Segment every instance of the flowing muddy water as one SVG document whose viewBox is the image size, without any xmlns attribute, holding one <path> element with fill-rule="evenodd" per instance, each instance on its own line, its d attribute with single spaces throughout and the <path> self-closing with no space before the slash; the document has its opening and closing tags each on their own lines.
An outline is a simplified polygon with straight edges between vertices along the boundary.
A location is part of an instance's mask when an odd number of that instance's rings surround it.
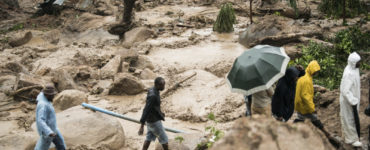
<svg viewBox="0 0 370 150">
<path fill-rule="evenodd" d="M 167 79 L 176 79 L 176 77 L 186 76 L 195 72 L 197 73 L 195 77 L 184 83 L 178 89 L 168 96 L 162 99 L 162 109 L 166 115 L 166 121 L 162 123 L 167 127 L 185 131 L 187 133 L 192 133 L 205 134 L 205 126 L 209 126 L 213 122 L 207 121 L 207 115 L 212 112 L 216 115 L 218 120 L 225 120 L 216 126 L 225 130 L 231 127 L 232 120 L 241 117 L 245 110 L 243 103 L 243 97 L 239 94 L 231 93 L 229 87 L 225 83 L 225 76 L 219 77 L 205 70 L 206 67 L 216 64 L 232 63 L 236 57 L 240 55 L 246 48 L 235 42 L 236 34 L 214 34 L 208 29 L 193 31 L 205 35 L 222 42 L 214 42 L 206 40 L 196 45 L 192 45 L 184 48 L 173 49 L 160 47 L 154 47 L 147 56 L 153 63 L 156 68 L 156 72 L 159 76 L 163 76 Z M 145 102 L 146 93 L 133 96 L 108 96 L 97 98 L 89 98 L 89 101 L 94 105 L 114 111 L 136 119 L 140 119 Z M 126 140 L 126 144 L 129 149 L 141 149 L 142 144 L 146 136 L 138 136 L 137 132 L 140 126 L 139 124 L 120 119 L 122 125 L 125 132 Z M 149 40 L 148 43 L 171 43 L 191 35 L 189 32 L 185 32 L 182 37 L 170 38 L 165 37 Z M 177 134 L 167 132 L 170 139 L 176 138 Z M 167 83 L 167 88 L 176 81 L 171 81 Z M 178 70 L 172 74 L 168 72 L 172 69 Z M 154 143 L 149 149 L 154 149 Z M 223 65 L 218 67 L 222 69 Z"/>
</svg>

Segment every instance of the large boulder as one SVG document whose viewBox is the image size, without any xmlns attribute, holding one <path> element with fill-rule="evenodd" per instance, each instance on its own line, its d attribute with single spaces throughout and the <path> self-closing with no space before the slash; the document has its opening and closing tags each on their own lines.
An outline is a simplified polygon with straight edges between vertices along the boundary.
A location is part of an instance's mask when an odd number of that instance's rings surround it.
<svg viewBox="0 0 370 150">
<path fill-rule="evenodd" d="M 16 82 L 16 76 L 10 75 L 2 75 L 4 76 L 0 76 L 0 92 L 9 92 L 13 90 L 15 82 Z"/>
<path fill-rule="evenodd" d="M 20 73 L 19 76 L 19 81 L 17 86 L 18 90 L 20 88 L 31 86 L 39 85 L 42 86 L 40 85 L 45 85 L 52 82 L 50 79 L 42 78 L 39 77 L 26 74 Z"/>
<path fill-rule="evenodd" d="M 56 87 L 58 91 L 61 91 L 69 89 L 77 89 L 78 86 L 77 85 L 74 81 L 72 77 L 68 72 L 67 70 L 63 68 L 59 68 L 59 69 L 54 70 L 52 74 L 53 78 L 53 82 L 56 83 L 57 86 Z"/>
<path fill-rule="evenodd" d="M 270 18 L 266 20 L 265 20 L 260 23 L 256 23 L 249 26 L 245 31 L 240 33 L 239 38 L 239 42 L 243 45 L 247 47 L 254 46 L 251 44 L 259 40 L 264 37 L 269 36 L 273 36 L 280 32 L 281 28 L 280 24 L 278 23 L 278 19 Z"/>
<path fill-rule="evenodd" d="M 277 150 L 281 149 L 288 150 L 294 150 L 298 149 L 303 150 L 309 150 L 313 149 L 318 150 L 330 150 L 334 149 L 327 139 L 326 139 L 324 134 L 317 129 L 310 123 L 303 123 L 295 124 L 285 123 L 279 122 L 270 117 L 270 118 L 265 117 L 256 115 L 252 118 L 243 118 L 237 121 L 232 129 L 226 135 L 226 136 L 212 146 L 211 150 L 222 150 L 226 149 L 241 150 L 262 150 L 266 149 L 273 150 Z"/>
<path fill-rule="evenodd" d="M 101 78 L 105 79 L 108 78 L 113 78 L 115 75 L 116 74 L 120 71 L 122 63 L 121 58 L 122 57 L 118 55 L 113 58 L 105 65 L 103 66 L 105 67 L 101 68 L 100 73 Z"/>
<path fill-rule="evenodd" d="M 125 144 L 125 137 L 123 129 L 121 125 L 118 120 L 107 115 L 100 113 L 94 112 L 90 110 L 82 108 L 82 106 L 76 106 L 57 114 L 57 119 L 58 127 L 65 140 L 67 147 L 71 149 L 75 149 L 79 147 L 84 147 L 87 149 L 96 149 L 100 147 L 107 149 L 122 149 Z M 32 126 L 35 131 L 36 129 L 35 123 Z"/>
<path fill-rule="evenodd" d="M 87 99 L 88 95 L 83 92 L 78 90 L 65 90 L 60 93 L 54 98 L 53 104 L 56 110 L 60 110 L 61 111 L 65 110 L 74 106 L 81 105 L 81 103 L 86 102 L 87 104 Z"/>
<path fill-rule="evenodd" d="M 109 92 L 105 92 L 103 91 L 108 91 L 109 88 L 113 82 L 113 80 L 112 79 L 109 79 L 105 80 L 99 80 L 96 84 L 91 90 L 90 88 L 90 94 L 96 94 L 107 93 Z"/>
<path fill-rule="evenodd" d="M 155 68 L 153 64 L 149 58 L 145 56 L 139 55 L 136 62 L 132 64 L 133 66 L 131 67 L 135 67 L 143 70 L 144 69 L 148 68 L 149 69 L 154 70 Z"/>
<path fill-rule="evenodd" d="M 133 95 L 138 94 L 144 91 L 145 87 L 141 81 L 137 78 L 129 74 L 122 73 L 115 76 L 114 82 L 111 86 L 109 90 L 109 94 L 112 95 L 120 95 L 124 94 Z"/>
<path fill-rule="evenodd" d="M 39 137 L 37 133 L 35 132 L 14 132 L 16 133 L 6 135 L 0 137 L 0 149 L 3 150 L 33 150 Z"/>
<path fill-rule="evenodd" d="M 89 81 L 89 80 L 98 79 L 99 76 L 97 72 L 90 67 L 86 66 L 66 66 L 58 68 L 52 71 L 51 70 L 52 80 L 56 85 L 56 88 L 60 91 L 71 89 L 77 89 L 83 91 L 87 91 L 87 89 L 80 85 L 88 85 Z"/>
<path fill-rule="evenodd" d="M 124 38 L 125 39 L 123 45 L 126 47 L 130 47 L 134 44 L 138 42 L 142 42 L 146 40 L 147 39 L 152 37 L 154 33 L 153 31 L 145 27 L 137 27 L 125 33 Z"/>
<path fill-rule="evenodd" d="M 153 71 L 147 68 L 143 70 L 140 75 L 140 78 L 144 80 L 154 80 L 157 76 Z"/>
<path fill-rule="evenodd" d="M 291 43 L 300 43 L 302 37 L 322 37 L 323 33 L 321 28 L 317 28 L 317 26 L 310 24 L 303 24 L 302 21 L 299 21 L 284 17 L 273 15 L 267 15 L 254 23 L 248 26 L 245 31 L 241 32 L 239 36 L 239 43 L 248 48 L 261 44 L 266 44 L 274 46 L 282 46 Z"/>
</svg>

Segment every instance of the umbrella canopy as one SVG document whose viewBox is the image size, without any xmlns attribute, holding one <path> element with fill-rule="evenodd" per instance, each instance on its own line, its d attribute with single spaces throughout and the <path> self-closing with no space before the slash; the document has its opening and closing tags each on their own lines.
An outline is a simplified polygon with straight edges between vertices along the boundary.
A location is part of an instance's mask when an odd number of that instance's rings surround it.
<svg viewBox="0 0 370 150">
<path fill-rule="evenodd" d="M 267 45 L 257 45 L 251 49 L 246 51 L 240 56 L 236 59 L 231 70 L 230 71 L 227 76 L 227 81 L 231 87 L 231 91 L 248 95 L 270 88 L 273 84 L 283 76 L 284 76 L 287 65 L 290 59 L 285 52 L 284 48 L 280 47 L 276 47 Z"/>
</svg>

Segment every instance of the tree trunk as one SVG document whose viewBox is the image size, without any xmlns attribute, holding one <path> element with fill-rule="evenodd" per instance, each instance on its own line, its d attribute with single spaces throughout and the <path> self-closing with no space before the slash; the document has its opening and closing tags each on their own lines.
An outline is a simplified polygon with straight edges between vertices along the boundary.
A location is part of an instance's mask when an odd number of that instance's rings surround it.
<svg viewBox="0 0 370 150">
<path fill-rule="evenodd" d="M 124 0 L 124 11 L 123 18 L 122 22 L 128 25 L 131 24 L 132 18 L 132 11 L 135 5 L 135 1 L 137 0 Z"/>
<path fill-rule="evenodd" d="M 346 25 L 346 19 L 345 21 L 346 17 L 346 0 L 343 0 L 343 14 L 342 12 L 343 18 L 343 25 Z"/>
<path fill-rule="evenodd" d="M 249 14 L 250 18 L 251 24 L 253 24 L 252 13 L 252 1 L 254 0 L 250 0 L 250 16 Z"/>
</svg>

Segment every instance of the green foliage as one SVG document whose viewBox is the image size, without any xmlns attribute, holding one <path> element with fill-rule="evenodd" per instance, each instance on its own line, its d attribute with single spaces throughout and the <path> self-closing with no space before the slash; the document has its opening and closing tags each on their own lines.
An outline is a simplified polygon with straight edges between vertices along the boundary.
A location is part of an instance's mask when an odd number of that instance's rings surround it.
<svg viewBox="0 0 370 150">
<path fill-rule="evenodd" d="M 334 42 L 336 45 L 336 49 L 340 51 L 338 52 L 343 52 L 347 54 L 349 54 L 355 51 L 370 51 L 370 32 L 368 32 L 362 33 L 359 28 L 359 27 L 354 26 L 356 27 L 349 27 L 348 29 L 342 30 L 336 34 L 334 41 Z"/>
<path fill-rule="evenodd" d="M 321 67 L 321 69 L 318 76 L 314 78 L 315 84 L 321 85 L 330 89 L 334 89 L 339 87 L 342 75 L 344 69 L 347 64 L 347 59 L 350 53 L 354 52 L 365 51 L 370 51 L 370 36 L 369 32 L 362 33 L 358 27 L 350 27 L 347 29 L 337 32 L 335 38 L 330 40 L 334 45 L 334 47 L 331 47 L 320 44 L 314 42 L 310 42 L 307 46 L 302 46 L 302 57 L 295 60 L 289 63 L 291 65 L 300 64 L 305 67 L 307 67 L 308 63 L 313 60 L 317 60 Z M 363 61 L 361 69 L 369 70 L 370 66 L 366 61 Z"/>
<path fill-rule="evenodd" d="M 227 32 L 228 33 L 234 31 L 233 24 L 237 23 L 236 22 L 236 19 L 234 11 L 232 7 L 231 3 L 227 3 L 223 4 L 217 18 L 215 24 L 214 22 L 213 31 L 215 31 L 221 33 Z"/>
<path fill-rule="evenodd" d="M 9 37 L 5 37 L 1 39 L 0 38 L 0 43 L 8 43 L 9 41 Z"/>
<path fill-rule="evenodd" d="M 215 121 L 215 116 L 212 112 L 208 114 L 208 119 L 214 121 Z"/>
<path fill-rule="evenodd" d="M 214 114 L 212 112 L 208 114 L 208 119 L 214 122 L 212 126 L 207 126 L 205 129 L 206 132 L 208 132 L 208 137 L 206 142 L 200 143 L 198 144 L 196 150 L 202 150 L 209 149 L 213 144 L 224 136 L 224 132 L 220 130 L 215 127 L 217 124 L 218 123 L 216 119 Z"/>
<path fill-rule="evenodd" d="M 4 29 L 0 31 L 0 34 L 5 34 L 12 31 L 16 31 L 19 30 L 24 29 L 24 24 L 23 23 L 20 23 L 16 24 L 11 27 L 7 29 Z"/>
<path fill-rule="evenodd" d="M 274 15 L 279 16 L 281 16 L 281 13 L 277 11 L 274 13 Z"/>
<path fill-rule="evenodd" d="M 331 16 L 335 18 L 338 18 L 343 16 L 343 0 L 321 0 L 321 2 L 319 6 L 319 10 L 323 12 L 329 16 Z M 367 11 L 365 2 L 358 0 L 345 0 L 346 2 L 346 17 L 353 17 L 358 15 L 362 13 L 367 15 Z"/>
<path fill-rule="evenodd" d="M 295 11 L 296 15 L 298 15 L 297 1 L 298 0 L 288 0 L 289 4 Z"/>
<path fill-rule="evenodd" d="M 310 42 L 307 46 L 303 46 L 302 51 L 302 57 L 295 60 L 295 64 L 299 64 L 305 67 L 305 69 L 312 60 L 317 60 L 320 65 L 321 69 L 318 75 L 314 79 L 315 84 L 318 84 L 326 87 L 332 89 L 336 88 L 339 86 L 343 70 L 345 64 L 342 60 L 338 60 L 336 56 L 331 50 L 331 48 L 322 44 L 319 44 L 314 42 Z"/>
<path fill-rule="evenodd" d="M 176 138 L 175 136 L 175 141 L 177 141 L 181 144 L 184 140 L 185 139 L 181 136 L 177 136 Z"/>
<path fill-rule="evenodd" d="M 24 24 L 22 23 L 18 23 L 20 24 L 16 24 L 12 26 L 9 30 L 10 31 L 15 31 L 20 30 L 24 28 Z"/>
</svg>

